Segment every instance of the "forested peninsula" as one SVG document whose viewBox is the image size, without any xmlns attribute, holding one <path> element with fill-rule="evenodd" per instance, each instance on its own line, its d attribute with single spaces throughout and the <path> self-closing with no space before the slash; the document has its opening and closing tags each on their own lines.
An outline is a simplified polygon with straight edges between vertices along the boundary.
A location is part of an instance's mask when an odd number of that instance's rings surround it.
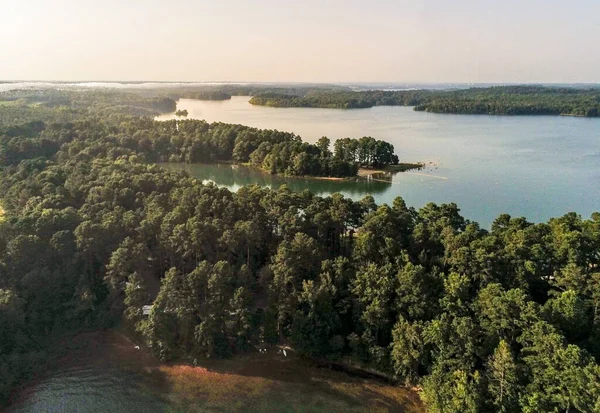
<svg viewBox="0 0 600 413">
<path fill-rule="evenodd" d="M 129 136 L 123 136 L 123 146 L 134 150 L 148 162 L 175 162 L 198 163 L 226 162 L 247 163 L 268 173 L 293 176 L 330 177 L 346 178 L 356 177 L 359 168 L 379 169 L 398 165 L 399 161 L 392 144 L 369 137 L 354 139 L 346 138 L 335 141 L 333 153 L 330 140 L 324 136 L 315 144 L 306 143 L 296 134 L 271 130 L 262 130 L 245 126 L 215 122 L 211 124 L 200 120 L 155 121 L 140 118 L 131 120 L 129 125 L 119 125 Z M 20 117 L 26 117 L 30 111 L 38 112 L 40 119 L 49 120 L 55 111 L 56 120 L 72 119 L 89 110 L 95 110 L 95 105 L 79 111 L 80 97 L 77 93 L 58 95 L 52 94 L 41 96 L 47 101 L 40 103 L 40 96 L 34 97 L 27 95 L 5 100 L 6 118 L 15 115 L 21 109 Z M 0 158 L 8 165 L 36 154 L 43 155 L 56 150 L 64 141 L 60 139 L 45 139 L 34 142 L 22 140 L 23 136 L 31 136 L 44 128 L 44 124 L 36 120 L 5 128 L 4 135 L 6 139 L 0 148 Z M 152 110 L 166 112 L 175 111 L 175 102 L 168 98 L 135 97 L 122 94 L 114 94 L 115 106 L 99 109 L 98 113 L 122 110 L 130 114 L 150 114 Z M 187 111 L 176 111 L 176 116 L 187 116 Z M 74 96 L 71 108 L 63 104 Z M 402 164 L 418 168 L 420 164 Z M 126 96 L 125 105 L 118 100 Z M 26 102 L 35 99 L 36 103 L 32 105 Z"/>
<path fill-rule="evenodd" d="M 380 106 L 414 106 L 415 110 L 439 113 L 504 115 L 564 115 L 590 117 L 600 117 L 600 88 L 582 89 L 578 88 L 530 86 L 496 86 L 487 88 L 475 88 L 446 91 L 420 90 L 408 91 L 312 91 L 301 96 L 276 93 L 264 93 L 256 95 L 250 100 L 251 104 L 275 107 L 302 107 L 352 109 Z"/>
<path fill-rule="evenodd" d="M 158 122 L 135 114 L 150 98 L 130 98 L 127 104 L 119 93 L 101 100 L 66 96 L 60 106 L 32 105 L 22 112 L 0 104 L 0 203 L 5 211 L 0 228 L 0 400 L 5 402 L 12 388 L 26 380 L 47 360 L 49 338 L 80 330 L 125 324 L 162 360 L 183 360 L 193 363 L 202 358 L 227 358 L 253 350 L 263 342 L 289 345 L 300 355 L 381 372 L 400 383 L 417 387 L 430 413 L 498 412 L 598 412 L 600 404 L 600 212 L 587 219 L 573 213 L 538 224 L 504 214 L 497 218 L 489 231 L 462 217 L 456 204 L 428 204 L 416 210 L 397 197 L 391 205 L 376 205 L 371 196 L 355 202 L 338 194 L 322 198 L 307 191 L 297 194 L 284 187 L 274 190 L 247 185 L 235 193 L 153 164 L 163 156 L 211 153 L 191 150 L 198 141 L 188 136 L 209 136 L 215 158 L 234 152 L 233 135 L 266 133 L 234 125 L 209 125 L 201 121 Z M 278 134 L 284 143 L 295 142 L 295 136 Z"/>
</svg>

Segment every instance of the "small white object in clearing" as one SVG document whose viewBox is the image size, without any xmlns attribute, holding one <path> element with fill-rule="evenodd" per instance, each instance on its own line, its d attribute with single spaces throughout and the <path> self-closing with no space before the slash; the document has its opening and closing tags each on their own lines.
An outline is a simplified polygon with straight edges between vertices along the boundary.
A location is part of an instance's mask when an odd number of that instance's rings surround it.
<svg viewBox="0 0 600 413">
<path fill-rule="evenodd" d="M 287 354 L 284 348 L 283 353 L 286 358 L 287 356 Z"/>
</svg>

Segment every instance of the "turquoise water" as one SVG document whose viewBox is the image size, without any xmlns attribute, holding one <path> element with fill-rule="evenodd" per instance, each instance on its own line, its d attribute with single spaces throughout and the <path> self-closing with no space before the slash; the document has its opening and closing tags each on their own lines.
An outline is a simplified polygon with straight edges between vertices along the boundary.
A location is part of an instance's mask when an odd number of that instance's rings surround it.
<svg viewBox="0 0 600 413">
<path fill-rule="evenodd" d="M 424 171 L 396 174 L 391 185 L 372 187 L 357 185 L 351 190 L 341 183 L 339 191 L 357 199 L 371 192 L 378 203 L 391 203 L 396 196 L 402 196 L 409 205 L 419 208 L 428 202 L 457 202 L 465 217 L 479 222 L 486 227 L 501 213 L 527 217 L 531 221 L 538 222 L 573 211 L 588 217 L 593 211 L 600 211 L 600 119 L 539 116 L 518 116 L 450 115 L 416 112 L 408 107 L 377 107 L 369 109 L 351 110 L 261 107 L 250 105 L 247 97 L 234 97 L 228 101 L 216 102 L 180 99 L 177 109 L 187 109 L 191 118 L 243 124 L 255 127 L 291 131 L 312 142 L 324 135 L 334 139 L 346 137 L 356 138 L 367 135 L 393 143 L 401 161 L 410 162 L 417 161 L 428 162 L 428 167 Z M 195 175 L 203 179 L 212 179 L 218 184 L 233 188 L 231 175 L 214 174 L 210 177 Z M 323 183 L 306 184 L 322 192 Z M 173 119 L 175 115 L 163 115 L 157 119 Z M 336 185 L 330 185 L 334 193 Z"/>
<path fill-rule="evenodd" d="M 161 166 L 173 170 L 183 170 L 205 182 L 213 182 L 228 188 L 233 191 L 237 191 L 241 186 L 255 184 L 274 189 L 278 188 L 282 185 L 287 185 L 291 190 L 299 192 L 309 190 L 315 194 L 324 196 L 337 192 L 341 193 L 348 197 L 359 198 L 367 194 L 384 194 L 392 184 L 388 182 L 362 179 L 349 181 L 343 180 L 316 179 L 296 177 L 286 177 L 267 174 L 255 168 L 241 165 L 219 164 L 196 164 L 174 163 L 162 163 Z"/>
</svg>

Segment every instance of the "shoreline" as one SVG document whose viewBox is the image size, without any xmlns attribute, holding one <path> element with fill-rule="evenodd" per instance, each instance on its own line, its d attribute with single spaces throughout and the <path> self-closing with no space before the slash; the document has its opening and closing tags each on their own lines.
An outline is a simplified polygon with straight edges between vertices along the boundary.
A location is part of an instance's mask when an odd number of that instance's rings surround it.
<svg viewBox="0 0 600 413">
<path fill-rule="evenodd" d="M 421 162 L 415 163 L 400 163 L 396 165 L 389 165 L 381 169 L 359 168 L 357 176 L 360 177 L 367 177 L 380 174 L 392 174 L 405 172 L 417 169 L 417 170 L 421 169 L 425 167 L 425 163 Z"/>
<path fill-rule="evenodd" d="M 230 160 L 225 160 L 216 162 L 196 162 L 192 163 L 182 162 L 159 162 L 155 164 L 160 166 L 163 163 L 179 163 L 187 165 L 227 165 L 235 168 L 240 166 L 257 171 L 268 176 L 275 176 L 292 179 L 299 179 L 318 180 L 344 182 L 350 182 L 362 179 L 370 179 L 388 183 L 390 182 L 382 179 L 374 178 L 374 175 L 390 175 L 409 171 L 422 169 L 426 163 L 400 163 L 396 165 L 389 165 L 381 169 L 359 168 L 356 175 L 344 177 L 304 175 L 301 176 L 297 175 L 273 174 L 266 170 L 258 166 L 248 163 L 240 163 Z"/>
<path fill-rule="evenodd" d="M 162 403 L 178 411 L 202 411 L 208 407 L 220 411 L 270 411 L 274 412 L 303 409 L 310 411 L 338 411 L 355 412 L 370 411 L 374 408 L 383 411 L 403 411 L 407 413 L 423 413 L 424 408 L 417 391 L 412 388 L 394 385 L 382 378 L 359 374 L 353 374 L 351 369 L 341 371 L 333 365 L 322 364 L 317 360 L 304 360 L 286 346 L 269 346 L 267 355 L 253 350 L 224 360 L 206 359 L 198 360 L 195 366 L 184 360 L 176 360 L 165 363 L 159 360 L 133 335 L 121 327 L 84 332 L 56 342 L 56 346 L 69 342 L 68 348 L 61 347 L 54 363 L 42 373 L 16 390 L 8 408 L 17 408 L 36 394 L 37 387 L 58 372 L 81 365 L 92 366 L 92 373 L 100 375 L 108 368 L 109 375 L 124 370 L 138 375 L 140 388 L 151 393 Z M 277 353 L 278 348 L 287 348 L 287 357 Z"/>
</svg>

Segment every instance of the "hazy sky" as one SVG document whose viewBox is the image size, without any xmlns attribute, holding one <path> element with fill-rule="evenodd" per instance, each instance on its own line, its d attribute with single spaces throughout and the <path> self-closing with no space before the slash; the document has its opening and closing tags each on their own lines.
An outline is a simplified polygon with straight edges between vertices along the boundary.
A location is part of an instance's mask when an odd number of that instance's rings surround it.
<svg viewBox="0 0 600 413">
<path fill-rule="evenodd" d="M 171 1 L 135 0 L 0 0 L 0 80 L 124 80 L 368 82 L 600 82 L 600 0 L 362 0 L 187 0 Z"/>
</svg>

